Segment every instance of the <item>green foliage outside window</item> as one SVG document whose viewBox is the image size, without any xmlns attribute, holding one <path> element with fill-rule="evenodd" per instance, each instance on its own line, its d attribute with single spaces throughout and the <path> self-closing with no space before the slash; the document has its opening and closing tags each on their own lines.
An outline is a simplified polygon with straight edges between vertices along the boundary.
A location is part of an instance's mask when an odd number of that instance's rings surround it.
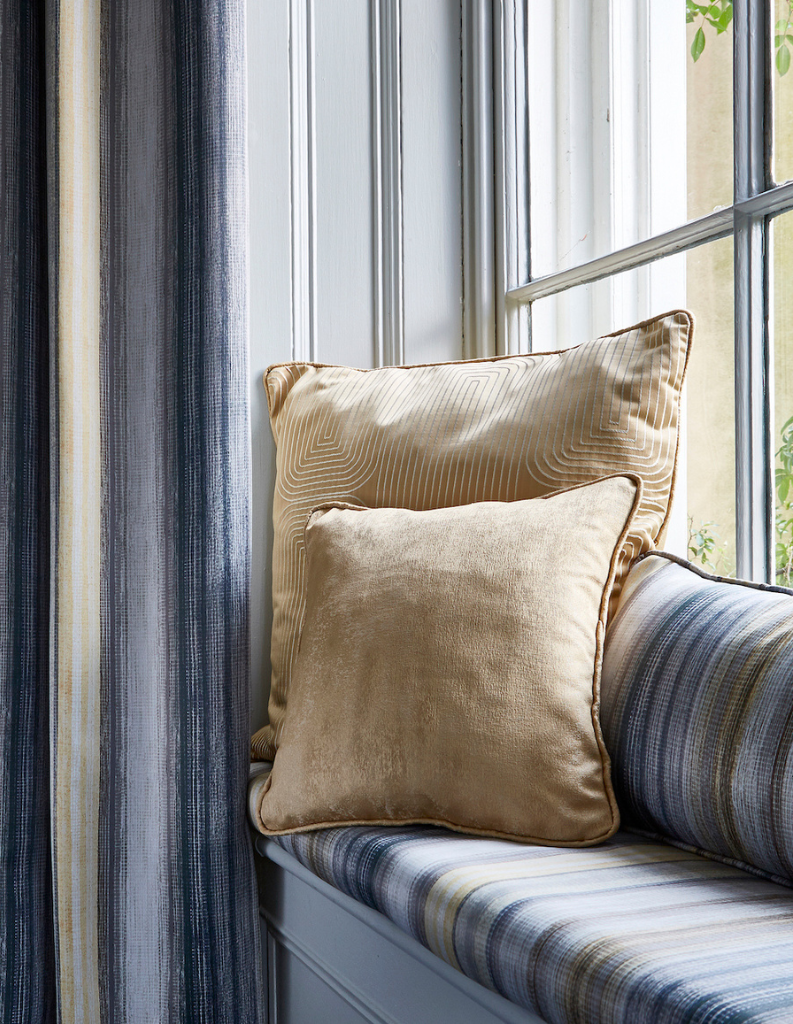
<svg viewBox="0 0 793 1024">
<path fill-rule="evenodd" d="M 775 537 L 776 582 L 786 587 L 793 587 L 793 415 L 783 425 L 780 432 L 781 445 L 775 454 L 777 461 L 774 484 L 776 495 Z M 695 527 L 693 518 L 689 517 L 688 553 L 691 560 L 699 563 L 714 574 L 725 573 L 724 560 L 726 546 L 719 544 L 718 524 L 712 521 L 702 522 Z"/>
<path fill-rule="evenodd" d="M 689 516 L 688 521 L 689 526 L 688 553 L 691 561 L 700 563 L 709 571 L 715 574 L 719 574 L 720 564 L 725 552 L 725 546 L 718 546 L 719 535 L 716 531 L 717 524 L 712 521 L 701 522 L 695 529 L 693 518 Z"/>
<path fill-rule="evenodd" d="M 727 31 L 733 19 L 733 0 L 717 0 L 711 3 L 701 4 L 691 0 L 686 0 L 686 23 L 699 22 L 691 47 L 692 58 L 696 62 L 704 51 L 706 43 L 706 25 L 709 32 L 715 30 L 716 35 L 720 35 Z M 790 68 L 793 45 L 793 0 L 778 0 L 778 12 L 781 16 L 775 25 L 774 34 L 775 64 L 780 77 L 785 75 Z"/>
<path fill-rule="evenodd" d="M 786 421 L 781 430 L 781 446 L 775 454 L 779 463 L 775 470 L 775 487 L 777 499 L 776 526 L 776 543 L 775 548 L 777 581 L 786 587 L 790 587 L 793 576 L 793 416 Z"/>
</svg>

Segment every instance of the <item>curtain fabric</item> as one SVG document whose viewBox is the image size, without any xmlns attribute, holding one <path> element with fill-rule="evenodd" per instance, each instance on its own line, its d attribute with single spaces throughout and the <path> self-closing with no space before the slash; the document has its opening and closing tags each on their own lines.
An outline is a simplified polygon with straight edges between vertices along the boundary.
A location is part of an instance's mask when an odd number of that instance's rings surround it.
<svg viewBox="0 0 793 1024">
<path fill-rule="evenodd" d="M 248 748 L 248 450 L 246 272 L 245 64 L 243 0 L 0 0 L 0 872 L 0 1018 L 4 1022 L 258 1022 L 263 1016 L 255 877 L 244 812 Z"/>
</svg>

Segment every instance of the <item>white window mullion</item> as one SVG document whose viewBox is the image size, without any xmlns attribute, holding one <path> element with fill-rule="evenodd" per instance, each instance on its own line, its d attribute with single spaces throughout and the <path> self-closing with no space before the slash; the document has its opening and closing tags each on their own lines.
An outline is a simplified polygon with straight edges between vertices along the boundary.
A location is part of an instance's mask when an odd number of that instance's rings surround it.
<svg viewBox="0 0 793 1024">
<path fill-rule="evenodd" d="M 734 225 L 735 310 L 736 456 L 736 567 L 739 577 L 770 582 L 774 575 L 774 555 L 772 539 L 773 511 L 771 431 L 772 362 L 769 351 L 767 294 L 767 219 L 762 215 L 736 211 Z M 739 203 L 762 192 L 768 181 L 766 144 L 764 125 L 766 120 L 768 21 L 766 4 L 745 0 L 734 0 L 734 103 L 735 203 Z"/>
<path fill-rule="evenodd" d="M 525 7 L 527 0 L 507 0 L 493 5 L 493 91 L 495 206 L 495 341 L 497 354 L 509 354 L 530 350 L 531 314 L 528 306 L 506 301 L 508 292 L 530 277 L 528 137 L 529 117 L 528 112 Z"/>
</svg>

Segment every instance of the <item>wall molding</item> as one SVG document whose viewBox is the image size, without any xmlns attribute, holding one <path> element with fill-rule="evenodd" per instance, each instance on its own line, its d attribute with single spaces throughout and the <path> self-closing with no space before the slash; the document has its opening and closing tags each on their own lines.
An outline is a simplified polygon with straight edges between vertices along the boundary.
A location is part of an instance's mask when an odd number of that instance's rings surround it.
<svg viewBox="0 0 793 1024">
<path fill-rule="evenodd" d="M 526 67 L 526 0 L 494 0 L 493 48 L 494 70 L 494 124 L 495 218 L 496 348 L 499 355 L 531 351 L 530 307 L 506 300 L 506 293 L 528 280 L 530 257 L 530 241 L 528 219 L 529 169 L 528 158 L 528 99 L 525 74 L 518 73 L 518 69 Z"/>
<path fill-rule="evenodd" d="M 276 924 L 270 915 L 263 913 L 269 939 L 275 946 L 274 958 L 278 956 L 278 947 L 293 955 L 322 982 L 338 996 L 358 1015 L 371 1024 L 400 1024 L 397 1020 L 346 977 L 339 976 L 338 969 L 329 964 L 303 941 L 299 935 Z M 274 1011 L 277 1015 L 277 1000 Z"/>
<path fill-rule="evenodd" d="M 374 213 L 373 222 L 375 326 L 374 366 L 404 364 L 404 286 L 402 146 L 401 6 L 400 0 L 374 0 L 371 7 L 372 119 L 372 154 Z"/>
<path fill-rule="evenodd" d="M 463 311 L 463 358 L 469 358 L 496 355 L 495 256 L 494 137 L 493 21 L 491 0 L 461 0 L 461 75 L 462 145 Z"/>
<path fill-rule="evenodd" d="M 289 136 L 290 156 L 291 280 L 291 313 L 292 359 L 314 361 L 318 359 L 316 340 L 316 220 L 314 22 L 314 0 L 289 0 L 289 94 L 290 116 Z"/>
<path fill-rule="evenodd" d="M 461 116 L 460 130 L 462 259 L 460 269 L 462 297 L 462 357 L 488 356 L 505 349 L 498 314 L 500 288 L 496 288 L 498 211 L 494 133 L 494 34 L 495 9 L 505 0 L 460 0 Z M 411 86 L 402 78 L 402 0 L 371 0 L 369 10 L 372 243 L 373 256 L 371 274 L 373 299 L 372 364 L 377 366 L 405 363 L 405 267 L 403 153 L 403 88 Z M 316 0 L 288 0 L 288 37 L 291 356 L 295 360 L 318 361 L 328 357 L 319 341 L 317 224 L 321 197 L 317 183 L 317 119 L 316 94 Z"/>
</svg>

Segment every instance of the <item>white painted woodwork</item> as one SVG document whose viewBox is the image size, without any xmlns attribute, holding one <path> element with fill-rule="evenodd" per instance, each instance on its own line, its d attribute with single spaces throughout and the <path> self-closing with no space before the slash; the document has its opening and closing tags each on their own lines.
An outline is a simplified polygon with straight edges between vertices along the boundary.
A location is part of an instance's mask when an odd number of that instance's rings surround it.
<svg viewBox="0 0 793 1024">
<path fill-rule="evenodd" d="M 526 0 L 501 0 L 493 5 L 493 80 L 494 158 L 495 320 L 496 349 L 499 355 L 530 351 L 531 346 L 529 304 L 506 301 L 506 294 L 529 280 L 529 223 L 528 76 L 526 58 Z M 549 89 L 548 103 L 552 102 Z"/>
<path fill-rule="evenodd" d="M 493 117 L 493 21 L 490 0 L 463 0 L 461 30 L 462 132 L 463 258 L 463 354 L 467 358 L 495 355 L 497 351 L 495 285 L 495 229 Z"/>
<path fill-rule="evenodd" d="M 405 361 L 409 363 L 428 362 L 461 358 L 463 326 L 462 180 L 460 55 L 460 2 L 427 3 L 423 0 L 402 0 L 402 145 L 404 249 Z"/>
<path fill-rule="evenodd" d="M 373 284 L 374 248 L 371 87 L 369 0 L 314 0 L 315 136 L 315 204 L 316 242 L 315 251 L 316 295 L 314 312 L 315 330 L 313 360 L 371 366 L 374 358 L 374 307 Z"/>
<path fill-rule="evenodd" d="M 291 358 L 310 360 L 315 359 L 316 311 L 316 180 L 315 89 L 314 0 L 288 0 L 288 106 L 289 128 L 288 144 L 290 185 L 291 335 Z M 257 244 L 267 244 L 265 239 L 257 239 Z M 258 96 L 253 94 L 254 106 L 258 101 Z"/>
<path fill-rule="evenodd" d="M 402 113 L 401 5 L 390 0 L 376 0 L 371 9 L 372 116 L 373 186 L 375 200 L 373 213 L 374 255 L 375 344 L 374 361 L 377 367 L 404 363 L 404 264 L 403 241 Z"/>
</svg>

